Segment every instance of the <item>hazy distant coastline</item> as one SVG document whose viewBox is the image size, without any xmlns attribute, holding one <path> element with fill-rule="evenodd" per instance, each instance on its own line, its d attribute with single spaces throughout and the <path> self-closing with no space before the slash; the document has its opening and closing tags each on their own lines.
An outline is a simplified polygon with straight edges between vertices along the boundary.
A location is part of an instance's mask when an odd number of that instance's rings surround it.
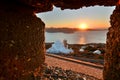
<svg viewBox="0 0 120 80">
<path fill-rule="evenodd" d="M 46 28 L 46 32 L 53 33 L 61 32 L 66 33 L 73 33 L 79 30 L 76 28 Z"/>
<path fill-rule="evenodd" d="M 51 33 L 55 33 L 59 32 L 66 33 L 73 33 L 77 31 L 82 31 L 80 29 L 76 28 L 46 28 L 46 32 Z M 108 29 L 88 29 L 85 31 L 101 31 L 106 30 Z"/>
</svg>

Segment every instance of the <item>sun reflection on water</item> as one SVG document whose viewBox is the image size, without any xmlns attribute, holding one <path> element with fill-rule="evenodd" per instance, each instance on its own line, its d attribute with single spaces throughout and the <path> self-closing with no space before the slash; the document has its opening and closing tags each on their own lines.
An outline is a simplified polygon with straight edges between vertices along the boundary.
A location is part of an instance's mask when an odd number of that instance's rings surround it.
<svg viewBox="0 0 120 80">
<path fill-rule="evenodd" d="M 84 36 L 81 36 L 79 42 L 79 44 L 85 44 L 86 42 L 86 41 Z"/>
</svg>

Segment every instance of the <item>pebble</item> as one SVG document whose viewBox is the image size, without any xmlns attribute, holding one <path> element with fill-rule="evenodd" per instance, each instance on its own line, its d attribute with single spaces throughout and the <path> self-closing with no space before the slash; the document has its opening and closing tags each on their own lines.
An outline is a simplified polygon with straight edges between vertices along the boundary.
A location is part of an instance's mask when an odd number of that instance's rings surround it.
<svg viewBox="0 0 120 80">
<path fill-rule="evenodd" d="M 41 79 L 42 80 L 100 80 L 96 78 L 91 76 L 76 72 L 75 72 L 71 70 L 63 70 L 62 68 L 58 67 L 50 66 L 46 66 L 44 71 L 43 76 Z"/>
</svg>

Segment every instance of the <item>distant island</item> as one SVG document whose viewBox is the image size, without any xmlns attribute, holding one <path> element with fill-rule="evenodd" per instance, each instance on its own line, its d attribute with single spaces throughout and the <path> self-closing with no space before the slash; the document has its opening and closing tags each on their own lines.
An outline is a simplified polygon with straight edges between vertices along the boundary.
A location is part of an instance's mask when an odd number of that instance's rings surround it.
<svg viewBox="0 0 120 80">
<path fill-rule="evenodd" d="M 84 31 L 82 30 L 81 30 L 77 28 L 46 28 L 46 32 L 53 33 L 61 32 L 64 33 L 73 33 L 77 31 Z M 99 31 L 108 30 L 106 29 L 88 29 L 86 30 L 85 31 Z"/>
<path fill-rule="evenodd" d="M 46 28 L 46 32 L 53 33 L 59 32 L 68 33 L 73 33 L 77 31 L 80 31 L 76 28 Z"/>
</svg>

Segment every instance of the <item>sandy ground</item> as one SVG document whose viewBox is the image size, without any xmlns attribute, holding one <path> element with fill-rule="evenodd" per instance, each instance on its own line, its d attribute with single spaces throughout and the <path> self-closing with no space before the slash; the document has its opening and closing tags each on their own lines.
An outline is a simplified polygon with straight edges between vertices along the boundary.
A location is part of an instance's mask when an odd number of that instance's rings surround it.
<svg viewBox="0 0 120 80">
<path fill-rule="evenodd" d="M 70 70 L 68 69 L 78 72 L 83 73 L 88 75 L 93 76 L 97 78 L 102 80 L 103 75 L 102 77 L 103 70 L 94 68 L 92 67 L 79 64 L 72 62 L 67 61 L 55 58 L 54 57 L 46 56 L 46 60 L 45 61 L 48 65 L 49 66 L 53 66 L 62 67 L 64 69 Z"/>
</svg>

